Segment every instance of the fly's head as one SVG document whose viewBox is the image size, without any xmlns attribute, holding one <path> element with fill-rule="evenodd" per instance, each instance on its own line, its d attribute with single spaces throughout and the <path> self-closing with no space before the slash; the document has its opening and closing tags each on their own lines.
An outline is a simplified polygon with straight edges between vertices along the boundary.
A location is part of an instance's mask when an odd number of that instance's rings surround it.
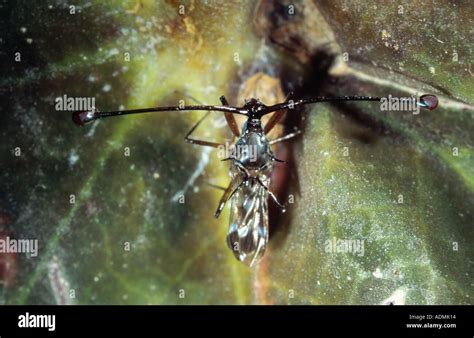
<svg viewBox="0 0 474 338">
<path fill-rule="evenodd" d="M 246 111 L 247 109 L 249 119 L 256 119 L 260 120 L 261 116 L 262 116 L 263 110 L 266 106 L 258 99 L 254 98 L 253 98 L 246 100 L 246 101 L 243 107 Z"/>
</svg>

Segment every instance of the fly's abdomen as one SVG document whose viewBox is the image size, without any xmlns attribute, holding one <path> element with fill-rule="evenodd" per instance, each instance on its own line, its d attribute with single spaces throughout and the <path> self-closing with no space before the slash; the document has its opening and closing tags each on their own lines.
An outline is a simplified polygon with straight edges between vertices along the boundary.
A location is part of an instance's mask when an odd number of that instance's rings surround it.
<svg viewBox="0 0 474 338">
<path fill-rule="evenodd" d="M 268 239 L 268 211 L 267 202 L 268 194 L 266 189 L 255 180 L 251 179 L 244 183 L 232 198 L 231 207 L 230 224 L 227 239 L 228 246 L 233 252 L 236 258 L 247 265 L 252 266 L 258 262 L 263 255 L 267 245 Z"/>
</svg>

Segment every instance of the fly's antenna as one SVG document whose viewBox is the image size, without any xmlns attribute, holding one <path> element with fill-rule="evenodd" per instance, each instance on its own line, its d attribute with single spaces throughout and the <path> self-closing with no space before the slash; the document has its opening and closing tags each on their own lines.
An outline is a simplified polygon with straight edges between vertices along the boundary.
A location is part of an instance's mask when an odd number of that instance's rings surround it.
<svg viewBox="0 0 474 338">
<path fill-rule="evenodd" d="M 198 105 L 193 106 L 170 106 L 146 108 L 127 110 L 115 111 L 101 112 L 94 108 L 93 110 L 85 111 L 77 111 L 72 114 L 72 119 L 75 124 L 82 126 L 102 118 L 125 115 L 146 113 L 159 112 L 182 111 L 217 111 L 243 115 L 247 115 L 247 110 L 240 108 L 229 106 Z"/>
<path fill-rule="evenodd" d="M 383 99 L 389 99 L 389 97 L 363 96 L 336 96 L 332 97 L 328 96 L 319 96 L 311 98 L 295 100 L 288 100 L 285 102 L 270 106 L 264 107 L 261 111 L 261 116 L 277 111 L 286 109 L 290 109 L 307 104 L 312 104 L 322 102 L 332 102 L 355 101 L 377 101 L 382 102 Z M 431 110 L 435 109 L 438 105 L 438 99 L 435 95 L 431 94 L 426 94 L 421 96 L 416 100 L 416 104 L 420 107 L 426 109 Z"/>
</svg>

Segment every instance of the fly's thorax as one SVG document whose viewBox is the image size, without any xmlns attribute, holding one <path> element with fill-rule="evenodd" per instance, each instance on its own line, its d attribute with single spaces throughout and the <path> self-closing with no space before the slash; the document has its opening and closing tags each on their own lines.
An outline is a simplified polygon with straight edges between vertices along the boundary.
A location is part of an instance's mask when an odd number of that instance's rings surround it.
<svg viewBox="0 0 474 338">
<path fill-rule="evenodd" d="M 235 148 L 236 153 L 235 157 L 240 163 L 248 169 L 254 170 L 259 168 L 271 161 L 272 155 L 271 148 L 258 120 L 257 122 L 249 121 L 244 125 L 240 138 L 236 141 Z"/>
</svg>

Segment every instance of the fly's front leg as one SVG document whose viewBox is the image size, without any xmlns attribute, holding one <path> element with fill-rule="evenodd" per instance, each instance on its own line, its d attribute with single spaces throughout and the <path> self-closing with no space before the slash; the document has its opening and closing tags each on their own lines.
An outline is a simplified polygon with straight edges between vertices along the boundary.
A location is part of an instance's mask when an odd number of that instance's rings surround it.
<svg viewBox="0 0 474 338">
<path fill-rule="evenodd" d="M 224 115 L 228 125 L 234 136 L 238 138 L 240 136 L 240 132 L 236 121 L 234 116 L 232 113 L 224 112 Z M 225 97 L 226 96 L 221 96 L 220 99 L 221 103 L 225 106 L 229 106 L 228 102 Z"/>
<path fill-rule="evenodd" d="M 189 143 L 198 145 L 203 146 L 207 146 L 217 148 L 225 144 L 189 138 L 190 136 L 197 128 L 208 115 L 209 115 L 210 111 L 208 111 L 193 127 L 187 134 L 185 137 L 185 141 Z M 239 137 L 240 133 L 234 116 L 231 112 L 224 112 L 225 117 L 228 125 L 233 134 L 237 137 Z M 229 105 L 225 97 L 221 95 L 220 100 L 223 105 L 227 106 Z"/>
<path fill-rule="evenodd" d="M 264 128 L 264 133 L 267 134 L 278 124 L 284 115 L 286 111 L 287 110 L 279 110 L 281 111 L 276 111 L 271 117 L 267 123 Z M 286 102 L 287 102 L 293 99 L 293 94 L 294 93 L 290 92 L 287 97 L 285 101 Z"/>
<path fill-rule="evenodd" d="M 203 146 L 207 146 L 217 148 L 218 148 L 225 145 L 224 144 L 213 142 L 201 140 L 190 138 L 190 136 L 202 122 L 205 118 L 209 115 L 210 111 L 208 111 L 191 129 L 186 135 L 185 137 L 185 141 L 189 143 L 198 145 Z"/>
</svg>

